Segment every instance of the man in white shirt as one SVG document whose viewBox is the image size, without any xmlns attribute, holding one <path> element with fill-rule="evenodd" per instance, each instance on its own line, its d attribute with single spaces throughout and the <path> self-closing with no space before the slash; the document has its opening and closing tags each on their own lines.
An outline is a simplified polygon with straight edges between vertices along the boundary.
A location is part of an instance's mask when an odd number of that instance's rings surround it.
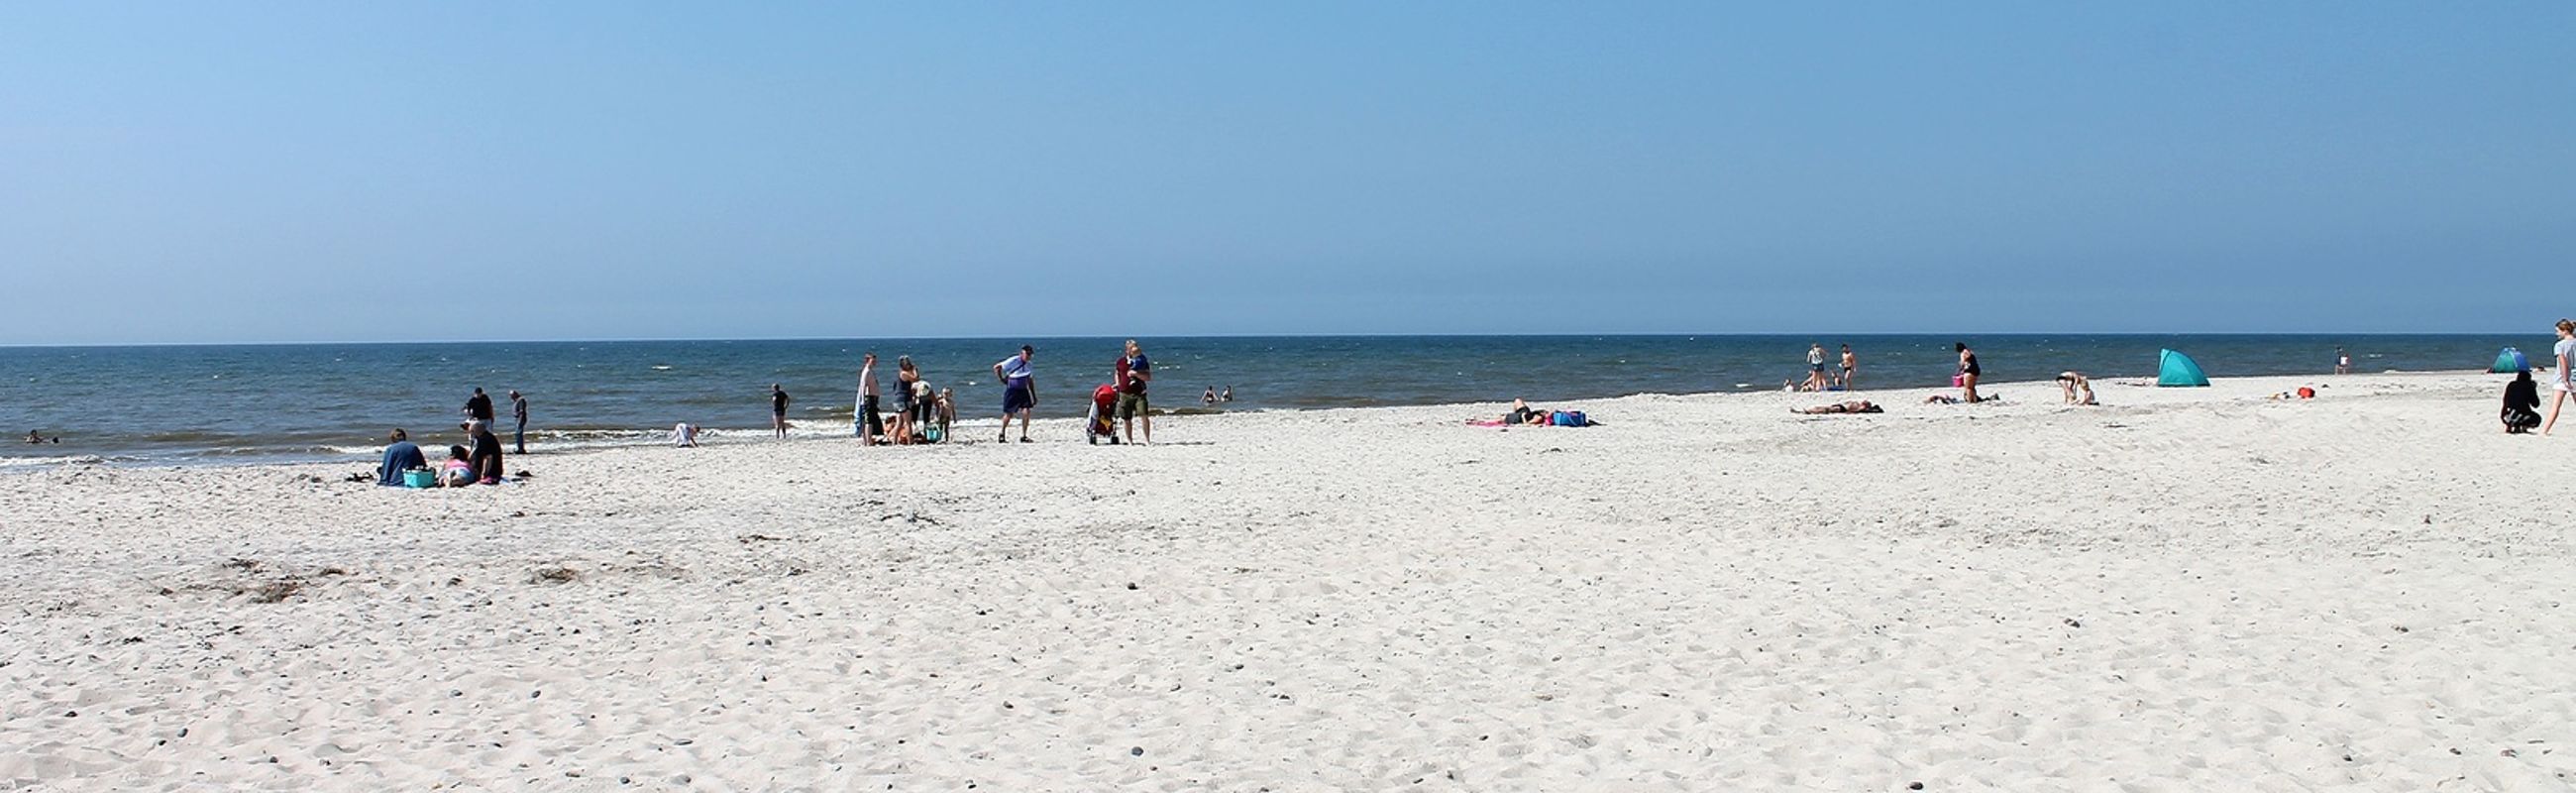
<svg viewBox="0 0 2576 793">
<path fill-rule="evenodd" d="M 1018 354 L 995 364 L 993 370 L 997 378 L 1004 384 L 1003 425 L 999 440 L 1006 443 L 1009 439 L 1008 424 L 1014 413 L 1019 417 L 1021 424 L 1021 443 L 1032 442 L 1028 435 L 1031 416 L 1037 400 L 1031 361 L 1033 347 L 1024 345 Z"/>
</svg>

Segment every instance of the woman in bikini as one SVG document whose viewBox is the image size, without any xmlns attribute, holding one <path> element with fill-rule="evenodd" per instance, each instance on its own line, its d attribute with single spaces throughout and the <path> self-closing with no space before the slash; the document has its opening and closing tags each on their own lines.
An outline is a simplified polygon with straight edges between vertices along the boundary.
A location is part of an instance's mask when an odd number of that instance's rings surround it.
<svg viewBox="0 0 2576 793">
<path fill-rule="evenodd" d="M 1981 401 L 1976 389 L 1981 372 L 1976 354 L 1962 341 L 1953 345 L 1959 357 L 1958 370 L 1962 392 L 1962 401 L 1972 403 Z"/>
</svg>

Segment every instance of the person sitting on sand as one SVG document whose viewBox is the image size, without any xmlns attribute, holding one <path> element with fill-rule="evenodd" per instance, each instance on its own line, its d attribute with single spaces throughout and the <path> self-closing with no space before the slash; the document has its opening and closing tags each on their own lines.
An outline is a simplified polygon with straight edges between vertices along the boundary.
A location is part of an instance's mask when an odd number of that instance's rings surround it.
<svg viewBox="0 0 2576 793">
<path fill-rule="evenodd" d="M 2507 434 L 2525 434 L 2540 426 L 2542 418 L 2538 411 L 2540 404 L 2536 384 L 2528 370 L 2517 372 L 2515 380 L 2506 385 L 2500 417 Z"/>
<path fill-rule="evenodd" d="M 689 448 L 698 446 L 699 427 L 686 422 L 676 423 L 671 434 L 671 441 L 677 447 Z"/>
<path fill-rule="evenodd" d="M 2065 404 L 2088 406 L 2098 405 L 2087 377 L 2076 371 L 2063 371 L 2057 378 L 2062 390 Z"/>
<path fill-rule="evenodd" d="M 468 450 L 462 445 L 450 445 L 448 457 L 439 470 L 437 481 L 440 487 L 465 487 L 473 484 L 475 478 Z"/>
<path fill-rule="evenodd" d="M 1845 402 L 1792 410 L 1792 412 L 1808 415 L 1852 414 L 1865 413 L 1884 413 L 1883 408 L 1867 400 L 1854 400 Z"/>
<path fill-rule="evenodd" d="M 469 457 L 469 461 L 477 479 L 484 484 L 500 484 L 505 475 L 502 447 L 496 434 L 492 432 L 488 421 L 469 422 L 469 434 L 473 444 Z"/>
<path fill-rule="evenodd" d="M 423 453 L 417 445 L 409 441 L 405 430 L 396 427 L 389 435 L 389 444 L 384 451 L 378 471 L 377 484 L 385 486 L 404 486 L 404 471 L 428 467 Z"/>
</svg>

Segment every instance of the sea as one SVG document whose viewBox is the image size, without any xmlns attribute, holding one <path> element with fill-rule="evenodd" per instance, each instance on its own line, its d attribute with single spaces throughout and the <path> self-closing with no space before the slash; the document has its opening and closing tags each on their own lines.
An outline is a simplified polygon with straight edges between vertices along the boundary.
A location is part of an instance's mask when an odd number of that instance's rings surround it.
<svg viewBox="0 0 2576 793">
<path fill-rule="evenodd" d="M 882 380 L 891 386 L 896 356 L 910 356 L 934 387 L 954 389 L 962 420 L 997 416 L 1002 392 L 991 367 L 1026 343 L 1034 346 L 1040 417 L 1079 417 L 1093 388 L 1109 380 L 1122 338 L 945 338 L 132 346 L 0 347 L 0 471 L 67 464 L 196 465 L 372 460 L 390 428 L 403 427 L 426 446 L 458 443 L 461 408 L 476 386 L 494 396 L 505 441 L 512 429 L 506 393 L 516 388 L 531 401 L 529 445 L 538 452 L 662 442 L 676 422 L 698 424 L 716 438 L 768 432 L 771 384 L 789 391 L 795 434 L 849 436 L 861 354 L 878 353 Z M 1534 403 L 1652 393 L 1671 394 L 1779 390 L 1784 380 L 1804 378 L 1809 344 L 1822 343 L 1830 359 L 1847 343 L 1858 356 L 1857 389 L 1945 386 L 1954 370 L 1954 341 L 1977 349 L 1986 381 L 2047 380 L 2068 369 L 2099 378 L 2154 376 L 2162 348 L 2189 353 L 2212 377 L 2329 374 L 2339 347 L 2349 351 L 2356 371 L 2485 369 L 2508 345 L 2545 357 L 2553 340 L 2545 335 L 1845 335 L 1609 335 L 1601 336 L 1218 336 L 1139 339 L 1156 367 L 1151 396 L 1157 409 L 1251 411 L 1530 400 Z M 1202 398 L 1211 388 L 1233 398 L 1210 406 Z M 29 431 L 50 442 L 25 443 Z"/>
</svg>

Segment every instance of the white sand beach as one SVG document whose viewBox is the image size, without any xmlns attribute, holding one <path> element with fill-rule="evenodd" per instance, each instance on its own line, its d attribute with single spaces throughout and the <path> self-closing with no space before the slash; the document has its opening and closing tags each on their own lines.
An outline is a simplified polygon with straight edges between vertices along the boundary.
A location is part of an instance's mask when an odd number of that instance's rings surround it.
<svg viewBox="0 0 2576 793">
<path fill-rule="evenodd" d="M 1806 417 L 1786 411 L 1840 395 L 1652 395 L 1576 403 L 1606 427 L 1471 428 L 1498 404 L 1163 417 L 1152 447 L 1087 447 L 1073 421 L 1042 422 L 1036 444 L 993 444 L 988 421 L 937 448 L 866 448 L 847 438 L 512 456 L 535 479 L 499 488 L 416 492 L 340 482 L 361 465 L 184 469 L 57 468 L 0 477 L 0 785 L 60 789 L 1348 790 L 2533 791 L 2576 787 L 2576 549 L 2558 487 L 2576 481 L 2576 425 L 2551 438 L 2504 436 L 2495 421 L 2500 377 L 2449 373 L 2223 380 L 2202 390 L 2097 382 L 2104 408 L 2062 407 L 2053 383 L 1988 385 L 2004 405 L 1920 405 L 1926 390 L 1866 391 L 1886 414 Z M 2314 401 L 2266 401 L 2302 383 L 2325 386 Z"/>
</svg>

